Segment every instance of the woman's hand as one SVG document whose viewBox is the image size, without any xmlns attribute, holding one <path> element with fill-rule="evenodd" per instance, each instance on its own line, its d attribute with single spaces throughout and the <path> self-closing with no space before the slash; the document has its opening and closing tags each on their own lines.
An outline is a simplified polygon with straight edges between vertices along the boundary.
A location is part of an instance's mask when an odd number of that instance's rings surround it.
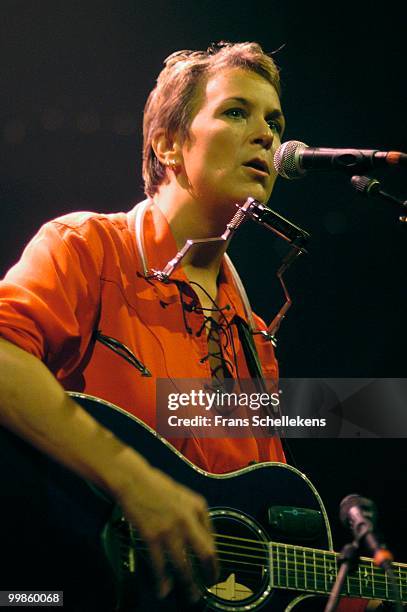
<svg viewBox="0 0 407 612">
<path fill-rule="evenodd" d="M 116 497 L 126 517 L 135 527 L 147 546 L 156 580 L 158 596 L 162 598 L 168 595 L 175 584 L 179 585 L 190 602 L 198 600 L 200 593 L 191 561 L 191 555 L 197 563 L 197 568 L 201 573 L 203 581 L 212 585 L 217 576 L 217 568 L 214 539 L 206 502 L 203 497 L 177 483 L 160 471 L 147 464 L 122 487 Z"/>
</svg>

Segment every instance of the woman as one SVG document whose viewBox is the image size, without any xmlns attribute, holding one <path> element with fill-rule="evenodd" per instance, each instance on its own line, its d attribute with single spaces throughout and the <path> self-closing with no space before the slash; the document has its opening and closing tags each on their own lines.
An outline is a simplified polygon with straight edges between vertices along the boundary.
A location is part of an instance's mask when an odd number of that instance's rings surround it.
<svg viewBox="0 0 407 612">
<path fill-rule="evenodd" d="M 271 58 L 255 43 L 213 45 L 207 52 L 184 51 L 170 55 L 147 102 L 144 117 L 144 148 L 143 171 L 147 200 L 126 214 L 72 213 L 46 224 L 25 250 L 19 263 L 8 272 L 0 287 L 1 423 L 85 478 L 106 490 L 120 505 L 147 544 L 162 598 L 172 589 L 174 574 L 192 600 L 198 596 L 190 565 L 183 553 L 188 545 L 196 555 L 210 582 L 216 575 L 215 548 L 204 499 L 149 465 L 136 451 L 123 444 L 66 395 L 65 390 L 83 391 L 114 403 L 155 427 L 155 388 L 157 379 L 206 378 L 222 382 L 225 377 L 244 378 L 253 375 L 247 355 L 254 355 L 264 375 L 277 378 L 277 366 L 271 342 L 264 334 L 253 334 L 255 344 L 244 342 L 238 328 L 265 330 L 264 323 L 250 312 L 231 264 L 224 256 L 227 243 L 200 244 L 190 250 L 165 284 L 153 272 L 164 268 L 188 239 L 207 239 L 221 235 L 240 204 L 250 197 L 265 203 L 270 197 L 277 176 L 271 161 L 284 129 L 278 70 Z M 180 439 L 173 442 L 191 461 L 211 472 L 226 472 L 256 461 L 285 461 L 278 437 L 253 439 Z"/>
</svg>

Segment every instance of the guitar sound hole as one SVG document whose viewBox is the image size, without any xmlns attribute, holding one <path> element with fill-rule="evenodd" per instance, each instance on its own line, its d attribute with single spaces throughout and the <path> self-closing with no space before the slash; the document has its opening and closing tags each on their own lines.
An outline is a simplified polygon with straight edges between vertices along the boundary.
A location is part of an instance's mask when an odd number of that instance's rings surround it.
<svg viewBox="0 0 407 612">
<path fill-rule="evenodd" d="M 206 588 L 204 596 L 213 609 L 237 610 L 243 605 L 245 610 L 250 609 L 250 603 L 257 607 L 260 601 L 270 594 L 269 581 L 267 538 L 261 527 L 252 519 L 245 515 L 232 510 L 224 509 L 217 509 L 210 512 L 213 525 L 216 533 L 215 537 L 219 563 L 219 578 L 216 584 Z"/>
</svg>

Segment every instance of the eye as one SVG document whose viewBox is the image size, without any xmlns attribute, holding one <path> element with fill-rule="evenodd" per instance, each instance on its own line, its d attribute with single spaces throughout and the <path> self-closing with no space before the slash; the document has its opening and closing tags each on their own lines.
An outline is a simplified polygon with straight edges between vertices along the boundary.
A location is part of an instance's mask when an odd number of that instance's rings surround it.
<svg viewBox="0 0 407 612">
<path fill-rule="evenodd" d="M 236 107 L 228 109 L 225 111 L 225 115 L 236 119 L 245 118 L 247 117 L 247 113 L 245 109 L 239 107 Z"/>
<path fill-rule="evenodd" d="M 268 118 L 267 123 L 272 131 L 277 132 L 281 137 L 283 130 L 283 128 L 281 124 L 278 120 L 274 119 L 269 119 Z"/>
</svg>

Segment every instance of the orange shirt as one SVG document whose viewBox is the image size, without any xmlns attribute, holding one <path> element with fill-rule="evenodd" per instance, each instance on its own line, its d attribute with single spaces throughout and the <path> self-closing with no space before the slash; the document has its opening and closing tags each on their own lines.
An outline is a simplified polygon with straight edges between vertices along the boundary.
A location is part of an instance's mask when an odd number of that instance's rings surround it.
<svg viewBox="0 0 407 612">
<path fill-rule="evenodd" d="M 104 399 L 130 412 L 155 428 L 155 391 L 156 379 L 212 378 L 207 354 L 208 342 L 205 332 L 197 335 L 205 319 L 201 311 L 186 312 L 183 308 L 178 283 L 193 289 L 180 265 L 171 276 L 171 283 L 145 278 L 135 233 L 135 208 L 128 213 L 100 214 L 88 212 L 71 213 L 45 224 L 25 249 L 20 261 L 9 271 L 0 285 L 0 335 L 43 360 L 65 389 L 84 392 Z M 280 440 L 276 437 L 228 439 L 190 438 L 172 441 L 191 461 L 209 472 L 228 472 L 254 461 L 285 461 Z M 142 230 L 146 262 L 149 269 L 162 270 L 178 250 L 166 219 L 155 205 L 150 205 L 145 215 Z M 228 266 L 223 260 L 219 277 L 218 302 L 229 323 L 235 315 L 247 320 L 244 307 Z M 153 377 L 144 377 L 127 361 L 99 342 L 93 341 L 95 329 L 125 344 L 151 373 Z M 225 348 L 225 357 L 232 365 L 232 377 L 250 378 L 235 324 L 230 326 L 234 341 Z M 276 379 L 279 374 L 271 342 L 259 334 L 254 337 L 265 377 Z M 256 325 L 265 330 L 264 323 L 255 316 Z"/>
</svg>

